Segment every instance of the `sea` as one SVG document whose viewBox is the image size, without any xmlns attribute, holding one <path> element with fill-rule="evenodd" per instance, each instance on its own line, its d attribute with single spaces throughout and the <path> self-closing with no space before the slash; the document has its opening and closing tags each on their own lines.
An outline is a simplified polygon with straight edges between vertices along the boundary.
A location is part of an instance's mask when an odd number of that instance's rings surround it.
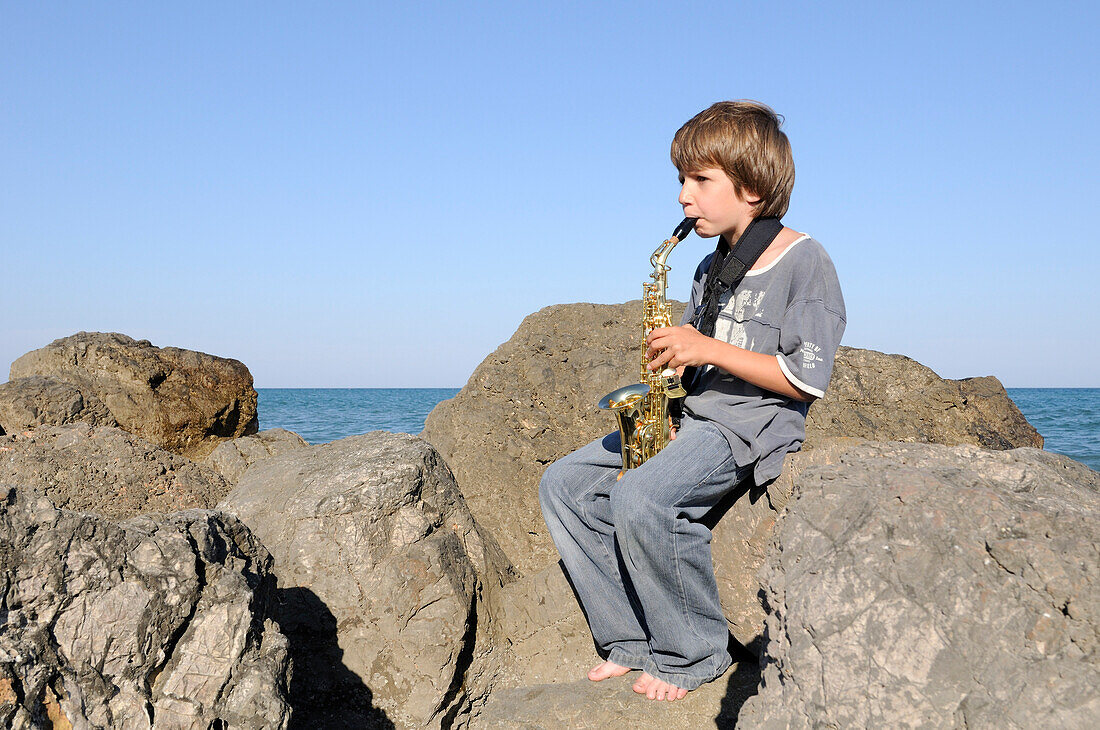
<svg viewBox="0 0 1100 730">
<path fill-rule="evenodd" d="M 426 417 L 439 402 L 453 397 L 459 392 L 459 388 L 313 388 L 305 389 L 259 388 L 259 428 L 264 429 L 280 427 L 296 432 L 309 442 L 315 444 L 376 430 L 417 434 L 423 429 Z M 1100 472 L 1100 388 L 1008 388 L 1007 392 L 1026 418 L 1045 439 L 1045 450 L 1064 454 Z"/>
</svg>

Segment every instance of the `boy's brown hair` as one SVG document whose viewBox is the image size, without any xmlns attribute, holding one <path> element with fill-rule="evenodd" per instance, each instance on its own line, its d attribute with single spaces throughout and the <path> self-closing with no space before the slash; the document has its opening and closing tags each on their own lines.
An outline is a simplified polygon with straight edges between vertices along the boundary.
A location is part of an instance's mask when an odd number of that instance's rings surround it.
<svg viewBox="0 0 1100 730">
<path fill-rule="evenodd" d="M 769 107 L 753 100 L 719 102 L 696 115 L 681 127 L 674 136 L 671 149 L 672 162 L 681 173 L 693 172 L 708 168 L 718 168 L 723 170 L 741 194 L 750 193 L 761 198 L 754 213 L 758 217 L 780 217 L 786 213 L 795 176 L 795 171 L 791 149 L 787 136 L 780 128 L 784 120 Z"/>
</svg>

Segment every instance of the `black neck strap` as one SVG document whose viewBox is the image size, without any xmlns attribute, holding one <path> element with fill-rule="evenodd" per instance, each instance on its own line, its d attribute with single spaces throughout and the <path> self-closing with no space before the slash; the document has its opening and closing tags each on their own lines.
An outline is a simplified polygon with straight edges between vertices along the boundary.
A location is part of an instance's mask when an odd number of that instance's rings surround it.
<svg viewBox="0 0 1100 730">
<path fill-rule="evenodd" d="M 779 218 L 769 217 L 754 219 L 730 250 L 724 240 L 720 241 L 708 272 L 704 290 L 702 318 L 699 322 L 699 331 L 709 337 L 713 337 L 719 308 L 719 299 L 723 293 L 734 290 L 760 256 L 769 246 L 784 227 Z M 727 248 L 730 252 L 724 256 L 723 248 Z"/>
</svg>

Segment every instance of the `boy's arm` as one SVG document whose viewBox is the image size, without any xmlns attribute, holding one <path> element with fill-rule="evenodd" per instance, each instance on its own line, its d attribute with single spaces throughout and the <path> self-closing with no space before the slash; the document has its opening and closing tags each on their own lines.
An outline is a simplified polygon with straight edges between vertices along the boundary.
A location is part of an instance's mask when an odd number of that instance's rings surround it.
<svg viewBox="0 0 1100 730">
<path fill-rule="evenodd" d="M 774 356 L 754 352 L 705 336 L 689 324 L 676 327 L 654 329 L 647 340 L 648 347 L 647 356 L 651 358 L 649 369 L 654 370 L 670 367 L 713 365 L 756 386 L 799 401 L 807 402 L 813 400 L 813 396 L 802 391 L 791 383 L 781 370 L 778 359 Z"/>
</svg>

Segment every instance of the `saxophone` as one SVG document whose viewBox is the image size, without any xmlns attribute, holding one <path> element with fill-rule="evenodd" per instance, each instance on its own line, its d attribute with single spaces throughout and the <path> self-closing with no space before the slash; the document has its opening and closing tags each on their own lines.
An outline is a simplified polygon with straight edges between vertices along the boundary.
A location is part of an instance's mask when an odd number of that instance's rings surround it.
<svg viewBox="0 0 1100 730">
<path fill-rule="evenodd" d="M 677 227 L 670 238 L 664 241 L 651 256 L 650 262 L 653 267 L 652 282 L 643 282 L 643 303 L 640 382 L 620 388 L 606 395 L 599 403 L 599 408 L 615 412 L 620 432 L 623 468 L 617 477 L 621 479 L 626 470 L 639 466 L 662 450 L 670 442 L 669 399 L 685 397 L 686 393 L 674 369 L 667 368 L 660 372 L 650 371 L 648 367 L 646 339 L 654 329 L 673 326 L 670 306 L 666 300 L 667 272 L 671 269 L 664 263 L 674 247 L 690 233 L 696 218 L 685 218 Z"/>
</svg>

